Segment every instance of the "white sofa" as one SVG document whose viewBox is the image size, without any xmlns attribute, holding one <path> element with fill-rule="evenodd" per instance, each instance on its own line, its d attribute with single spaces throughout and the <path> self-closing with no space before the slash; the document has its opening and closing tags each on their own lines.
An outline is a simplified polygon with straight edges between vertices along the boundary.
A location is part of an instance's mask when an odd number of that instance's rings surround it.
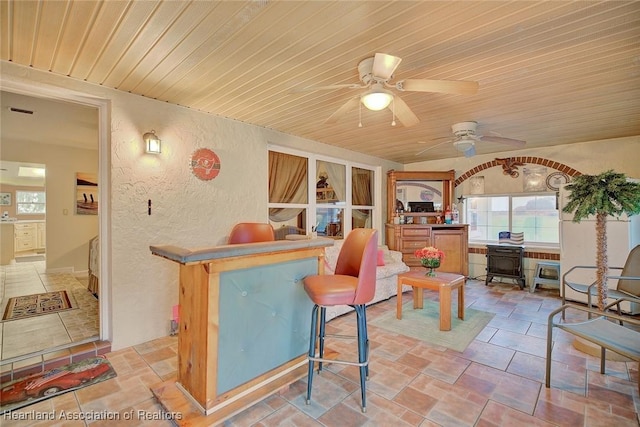
<svg viewBox="0 0 640 427">
<path fill-rule="evenodd" d="M 373 299 L 368 305 L 387 299 L 397 294 L 397 275 L 404 272 L 409 271 L 409 267 L 402 261 L 402 253 L 398 251 L 392 251 L 385 245 L 378 248 L 383 251 L 384 266 L 378 266 L 376 273 L 376 291 Z M 333 274 L 334 272 L 340 250 L 344 240 L 336 240 L 334 246 L 325 248 L 325 274 Z M 326 321 L 353 310 L 351 306 L 333 306 L 327 308 Z M 403 285 L 403 292 L 412 289 L 411 286 Z"/>
</svg>

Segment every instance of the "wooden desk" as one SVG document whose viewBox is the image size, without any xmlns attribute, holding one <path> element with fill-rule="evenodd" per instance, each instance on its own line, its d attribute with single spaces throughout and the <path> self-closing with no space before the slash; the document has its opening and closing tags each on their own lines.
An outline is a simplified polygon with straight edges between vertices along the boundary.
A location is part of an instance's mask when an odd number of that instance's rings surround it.
<svg viewBox="0 0 640 427">
<path fill-rule="evenodd" d="M 418 270 L 415 270 L 400 274 L 399 273 L 397 281 L 397 319 L 402 319 L 402 287 L 404 283 L 413 287 L 413 309 L 423 309 L 423 288 L 439 291 L 440 311 L 440 331 L 451 331 L 451 291 L 458 288 L 458 318 L 464 321 L 464 285 L 466 281 L 465 277 L 461 275 L 449 273 L 439 273 L 434 277 L 425 276 L 425 271 Z"/>
</svg>

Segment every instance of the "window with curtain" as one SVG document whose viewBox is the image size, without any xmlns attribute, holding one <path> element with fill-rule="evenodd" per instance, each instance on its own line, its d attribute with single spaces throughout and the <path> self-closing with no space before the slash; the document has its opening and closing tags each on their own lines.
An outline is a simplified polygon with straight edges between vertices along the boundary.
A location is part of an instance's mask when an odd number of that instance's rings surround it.
<svg viewBox="0 0 640 427">
<path fill-rule="evenodd" d="M 373 226 L 373 218 L 376 208 L 374 191 L 375 169 L 360 165 L 352 165 L 348 162 L 312 155 L 294 154 L 269 150 L 269 219 L 276 230 L 284 226 L 302 228 L 307 232 L 316 231 L 318 235 L 340 239 L 353 228 L 369 228 Z"/>
<path fill-rule="evenodd" d="M 306 228 L 305 208 L 308 201 L 308 159 L 298 156 L 273 151 L 269 151 L 269 204 L 274 206 L 269 208 L 269 217 L 272 222 L 296 226 L 294 227 Z"/>
<path fill-rule="evenodd" d="M 372 170 L 370 170 L 354 167 L 352 170 L 352 204 L 354 208 L 352 212 L 352 228 L 370 228 L 372 225 L 374 181 L 373 179 L 374 175 Z"/>
</svg>

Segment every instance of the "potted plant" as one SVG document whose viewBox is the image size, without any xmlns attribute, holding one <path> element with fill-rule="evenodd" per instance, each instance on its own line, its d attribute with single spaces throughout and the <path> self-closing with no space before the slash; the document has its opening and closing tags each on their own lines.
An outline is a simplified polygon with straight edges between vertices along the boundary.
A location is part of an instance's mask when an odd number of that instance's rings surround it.
<svg viewBox="0 0 640 427">
<path fill-rule="evenodd" d="M 569 191 L 568 202 L 562 210 L 567 213 L 574 213 L 573 221 L 578 223 L 589 216 L 595 215 L 596 233 L 596 271 L 597 303 L 599 310 L 603 310 L 607 296 L 607 286 L 606 277 L 608 273 L 607 244 L 606 225 L 608 216 L 633 215 L 640 213 L 640 184 L 628 180 L 624 174 L 611 170 L 597 175 L 581 175 L 576 177 L 564 188 Z"/>
</svg>

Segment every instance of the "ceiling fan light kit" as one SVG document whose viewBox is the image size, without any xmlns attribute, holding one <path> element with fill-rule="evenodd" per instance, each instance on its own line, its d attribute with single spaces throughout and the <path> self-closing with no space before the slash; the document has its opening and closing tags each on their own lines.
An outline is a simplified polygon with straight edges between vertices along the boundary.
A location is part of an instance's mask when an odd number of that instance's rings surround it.
<svg viewBox="0 0 640 427">
<path fill-rule="evenodd" d="M 453 142 L 454 147 L 459 151 L 464 152 L 465 152 L 475 146 L 475 142 L 473 139 L 465 137 L 461 139 Z"/>
<path fill-rule="evenodd" d="M 381 83 L 375 83 L 371 91 L 362 96 L 361 100 L 364 106 L 370 110 L 375 111 L 379 111 L 384 109 L 388 107 L 393 99 L 393 94 L 389 91 L 383 89 Z"/>
</svg>

